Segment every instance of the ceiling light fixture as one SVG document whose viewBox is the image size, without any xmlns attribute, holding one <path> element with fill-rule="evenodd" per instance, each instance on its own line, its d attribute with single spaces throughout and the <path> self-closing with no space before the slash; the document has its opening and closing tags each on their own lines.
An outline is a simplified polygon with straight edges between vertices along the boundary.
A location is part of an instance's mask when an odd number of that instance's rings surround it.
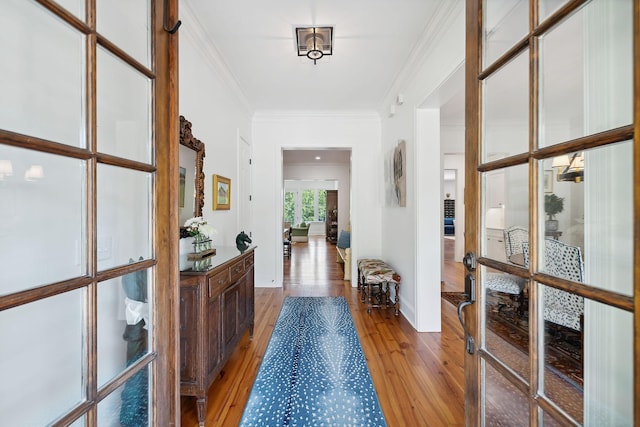
<svg viewBox="0 0 640 427">
<path fill-rule="evenodd" d="M 326 55 L 332 55 L 333 43 L 333 27 L 298 27 L 296 30 L 296 43 L 298 56 L 306 56 L 316 64 L 316 61 Z"/>
</svg>

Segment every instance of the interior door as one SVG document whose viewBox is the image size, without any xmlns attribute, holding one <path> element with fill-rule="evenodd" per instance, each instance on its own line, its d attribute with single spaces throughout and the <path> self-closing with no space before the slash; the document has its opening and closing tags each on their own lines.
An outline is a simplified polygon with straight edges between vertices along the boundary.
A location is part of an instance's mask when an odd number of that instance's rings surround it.
<svg viewBox="0 0 640 427">
<path fill-rule="evenodd" d="M 467 338 L 465 366 L 466 425 L 630 425 L 639 424 L 638 319 L 634 316 L 639 286 L 633 271 L 638 258 L 638 191 L 634 191 L 638 167 L 638 146 L 634 136 L 638 126 L 639 54 L 639 3 L 631 0 L 603 0 L 581 1 L 539 0 L 505 2 L 500 0 L 468 0 L 466 81 L 467 171 L 466 199 L 467 250 L 477 258 L 475 265 L 468 256 L 468 293 L 475 301 L 463 309 Z M 494 199 L 504 201 L 495 207 Z"/>
</svg>

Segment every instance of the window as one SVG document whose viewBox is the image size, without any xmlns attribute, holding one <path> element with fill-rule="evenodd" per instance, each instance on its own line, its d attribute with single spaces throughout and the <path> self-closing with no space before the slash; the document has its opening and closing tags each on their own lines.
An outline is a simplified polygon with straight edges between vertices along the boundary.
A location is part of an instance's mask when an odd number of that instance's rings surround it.
<svg viewBox="0 0 640 427">
<path fill-rule="evenodd" d="M 283 215 L 285 222 L 289 222 L 293 224 L 298 224 L 301 222 L 324 222 L 326 218 L 326 189 L 302 189 L 298 190 L 285 191 Z"/>
</svg>

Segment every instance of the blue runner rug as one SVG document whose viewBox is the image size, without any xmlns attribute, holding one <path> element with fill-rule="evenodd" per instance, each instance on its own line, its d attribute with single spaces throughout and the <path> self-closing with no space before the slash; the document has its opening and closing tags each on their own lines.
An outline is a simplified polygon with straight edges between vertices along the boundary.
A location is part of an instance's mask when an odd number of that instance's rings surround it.
<svg viewBox="0 0 640 427">
<path fill-rule="evenodd" d="M 243 414 L 240 426 L 382 426 L 386 425 L 347 303 L 344 297 L 286 297 L 284 302 Z"/>
</svg>

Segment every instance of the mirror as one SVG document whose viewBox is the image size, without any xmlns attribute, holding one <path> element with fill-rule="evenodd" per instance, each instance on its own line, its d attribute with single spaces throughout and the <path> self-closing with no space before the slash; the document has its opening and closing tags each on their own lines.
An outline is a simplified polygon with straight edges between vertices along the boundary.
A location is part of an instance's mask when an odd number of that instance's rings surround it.
<svg viewBox="0 0 640 427">
<path fill-rule="evenodd" d="M 179 211 L 180 225 L 182 226 L 188 218 L 202 216 L 202 212 L 204 203 L 204 184 L 203 161 L 205 154 L 205 150 L 204 143 L 196 138 L 192 134 L 191 123 L 184 116 L 180 116 L 180 138 L 179 161 L 180 174 L 179 193 Z"/>
</svg>

